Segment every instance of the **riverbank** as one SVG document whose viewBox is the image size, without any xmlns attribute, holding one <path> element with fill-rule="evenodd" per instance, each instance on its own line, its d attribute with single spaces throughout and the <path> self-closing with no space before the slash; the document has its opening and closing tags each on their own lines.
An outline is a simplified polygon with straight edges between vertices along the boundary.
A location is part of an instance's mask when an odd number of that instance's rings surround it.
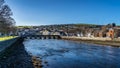
<svg viewBox="0 0 120 68">
<path fill-rule="evenodd" d="M 3 51 L 5 52 L 1 54 L 0 57 L 0 68 L 34 68 L 32 64 L 31 57 L 25 50 L 23 45 L 22 44 L 20 45 L 16 44 L 16 45 L 10 47 L 5 50 L 7 51 Z"/>
<path fill-rule="evenodd" d="M 120 41 L 119 40 L 115 41 L 117 40 L 112 40 L 108 38 L 109 39 L 102 39 L 104 40 L 100 39 L 96 40 L 98 39 L 85 39 L 87 38 L 83 39 L 84 38 L 80 39 L 82 38 L 70 37 L 62 37 L 63 40 L 68 40 L 80 42 L 84 43 L 95 44 L 103 45 L 107 46 L 120 47 Z"/>
<path fill-rule="evenodd" d="M 0 37 L 0 41 L 3 41 L 15 38 L 18 36 L 6 36 L 4 37 Z"/>
<path fill-rule="evenodd" d="M 20 39 L 19 38 L 18 42 L 15 43 L 5 49 L 4 51 L 0 52 L 0 68 L 41 68 L 42 67 L 42 63 L 41 59 L 38 59 L 40 58 L 32 55 L 31 55 L 27 52 L 26 51 L 24 46 L 21 42 L 24 40 Z"/>
</svg>

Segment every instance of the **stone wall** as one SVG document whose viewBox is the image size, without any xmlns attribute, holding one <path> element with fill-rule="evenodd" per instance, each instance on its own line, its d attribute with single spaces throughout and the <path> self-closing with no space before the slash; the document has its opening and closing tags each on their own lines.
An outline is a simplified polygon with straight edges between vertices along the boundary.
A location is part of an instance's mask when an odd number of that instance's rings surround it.
<svg viewBox="0 0 120 68">
<path fill-rule="evenodd" d="M 82 37 L 70 36 L 66 37 L 68 36 L 62 36 L 63 39 L 75 39 L 88 40 L 94 40 L 107 41 L 111 41 L 112 39 L 110 38 L 98 37 Z M 118 38 L 114 38 L 116 39 L 113 39 L 115 41 L 120 41 L 120 39 Z"/>
<path fill-rule="evenodd" d="M 0 54 L 4 52 L 5 50 L 13 45 L 17 44 L 18 43 L 22 43 L 22 39 L 21 38 L 17 37 L 17 38 L 12 39 L 0 42 Z M 21 41 L 19 40 L 21 39 Z"/>
</svg>

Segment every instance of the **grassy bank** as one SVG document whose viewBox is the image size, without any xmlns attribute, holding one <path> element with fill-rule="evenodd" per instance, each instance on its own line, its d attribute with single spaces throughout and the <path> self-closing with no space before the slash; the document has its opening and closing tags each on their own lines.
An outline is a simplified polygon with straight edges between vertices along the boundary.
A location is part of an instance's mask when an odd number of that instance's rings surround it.
<svg viewBox="0 0 120 68">
<path fill-rule="evenodd" d="M 8 40 L 14 38 L 18 37 L 16 36 L 6 36 L 4 37 L 0 37 L 0 41 Z"/>
<path fill-rule="evenodd" d="M 120 41 L 112 41 L 114 40 L 109 41 L 111 40 L 107 41 L 95 40 L 86 40 L 73 38 L 63 38 L 64 40 L 68 40 L 80 42 L 92 44 L 96 44 L 103 45 L 116 47 L 120 47 Z"/>
</svg>

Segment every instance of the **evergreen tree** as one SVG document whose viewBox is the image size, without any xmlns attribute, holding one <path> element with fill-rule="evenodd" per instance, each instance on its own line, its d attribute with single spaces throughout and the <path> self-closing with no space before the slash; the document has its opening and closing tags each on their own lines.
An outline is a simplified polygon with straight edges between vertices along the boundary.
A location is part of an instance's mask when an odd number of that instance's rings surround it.
<svg viewBox="0 0 120 68">
<path fill-rule="evenodd" d="M 116 24 L 114 23 L 112 23 L 112 27 L 116 27 Z"/>
</svg>

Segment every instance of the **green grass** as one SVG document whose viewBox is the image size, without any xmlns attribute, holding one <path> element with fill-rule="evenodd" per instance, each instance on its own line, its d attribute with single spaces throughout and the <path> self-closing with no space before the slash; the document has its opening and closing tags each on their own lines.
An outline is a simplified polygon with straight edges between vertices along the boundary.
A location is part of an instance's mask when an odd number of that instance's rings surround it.
<svg viewBox="0 0 120 68">
<path fill-rule="evenodd" d="M 16 36 L 8 36 L 4 37 L 0 37 L 0 41 L 4 41 L 7 40 L 18 37 Z"/>
</svg>

